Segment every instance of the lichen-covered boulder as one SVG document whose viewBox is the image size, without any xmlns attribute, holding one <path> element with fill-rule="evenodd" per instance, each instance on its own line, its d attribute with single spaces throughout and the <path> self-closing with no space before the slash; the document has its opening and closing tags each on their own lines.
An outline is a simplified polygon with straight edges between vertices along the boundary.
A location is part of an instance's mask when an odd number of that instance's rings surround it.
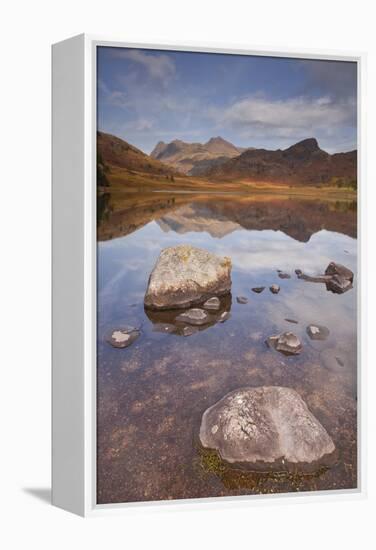
<svg viewBox="0 0 376 550">
<path fill-rule="evenodd" d="M 220 257 L 205 250 L 188 245 L 179 245 L 179 246 L 167 248 L 162 251 L 150 276 L 144 300 L 144 307 L 154 309 L 172 309 L 188 307 L 192 305 L 199 304 L 212 297 L 227 294 L 231 288 L 231 260 L 227 257 Z"/>
<path fill-rule="evenodd" d="M 200 430 L 200 441 L 204 447 L 217 450 L 222 458 L 230 463 L 245 463 L 249 466 L 258 466 L 276 464 L 314 464 L 335 452 L 334 443 L 325 429 L 309 410 L 306 404 L 297 392 L 291 388 L 272 386 L 239 389 L 228 394 L 211 407 L 207 409 L 203 415 Z"/>
</svg>

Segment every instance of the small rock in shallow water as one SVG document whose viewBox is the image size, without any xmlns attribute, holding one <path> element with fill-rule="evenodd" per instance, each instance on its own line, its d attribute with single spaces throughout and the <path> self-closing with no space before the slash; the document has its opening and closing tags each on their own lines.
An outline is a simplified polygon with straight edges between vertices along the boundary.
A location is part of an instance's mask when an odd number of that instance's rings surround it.
<svg viewBox="0 0 376 550">
<path fill-rule="evenodd" d="M 326 284 L 326 289 L 336 294 L 341 294 L 352 288 L 352 282 L 344 277 L 339 275 L 334 275 Z"/>
<path fill-rule="evenodd" d="M 231 316 L 230 312 L 226 311 L 225 310 L 220 316 L 218 320 L 221 323 L 223 323 L 228 320 Z"/>
<path fill-rule="evenodd" d="M 344 367 L 344 362 L 342 358 L 345 356 L 343 350 L 338 348 L 328 348 L 330 349 L 325 349 L 321 351 L 320 356 L 320 360 L 323 367 L 335 372 L 340 368 Z"/>
<path fill-rule="evenodd" d="M 308 326 L 307 326 L 306 330 L 309 337 L 313 340 L 326 340 L 329 335 L 329 330 L 327 327 L 320 325 L 313 324 Z"/>
<path fill-rule="evenodd" d="M 296 355 L 300 353 L 302 348 L 302 345 L 299 339 L 294 333 L 290 332 L 286 332 L 281 334 L 270 336 L 267 340 L 268 345 L 278 351 L 287 355 Z"/>
<path fill-rule="evenodd" d="M 256 293 L 260 293 L 264 291 L 263 290 L 266 288 L 264 287 L 253 287 L 251 290 Z"/>
<path fill-rule="evenodd" d="M 157 323 L 153 325 L 153 332 L 158 332 L 170 334 L 174 333 L 176 331 L 176 327 L 172 324 L 168 323 Z"/>
<path fill-rule="evenodd" d="M 340 264 L 336 264 L 335 262 L 331 262 L 327 267 L 324 275 L 308 275 L 304 273 L 300 269 L 294 270 L 300 280 L 302 279 L 308 282 L 321 283 L 325 283 L 327 290 L 337 294 L 341 294 L 351 289 L 353 281 L 354 275 L 351 270 Z"/>
<path fill-rule="evenodd" d="M 335 293 L 339 294 L 343 293 L 352 288 L 352 284 L 354 279 L 354 275 L 352 271 L 348 268 L 340 264 L 336 264 L 335 262 L 331 262 L 326 269 L 325 274 L 331 275 L 332 279 L 327 283 L 327 289 Z"/>
<path fill-rule="evenodd" d="M 325 271 L 325 275 L 330 275 L 332 276 L 337 275 L 344 278 L 348 280 L 352 283 L 353 281 L 354 275 L 352 271 L 348 268 L 340 264 L 338 264 L 334 262 L 330 262 Z"/>
<path fill-rule="evenodd" d="M 322 462 L 329 461 L 334 454 L 335 448 L 333 441 L 325 429 L 309 410 L 306 404 L 297 392 L 291 388 L 274 386 L 264 386 L 256 388 L 247 387 L 231 392 L 205 411 L 202 418 L 200 430 L 200 441 L 204 447 L 218 450 L 222 458 L 230 463 L 241 463 L 263 468 L 269 463 L 271 467 L 278 468 L 280 462 L 290 464 L 295 468 L 300 465 L 303 469 L 309 463 L 314 467 L 319 466 Z"/>
<path fill-rule="evenodd" d="M 205 324 L 209 322 L 210 318 L 208 313 L 202 309 L 198 308 L 192 308 L 181 314 L 177 316 L 175 320 L 178 322 L 182 322 L 193 325 L 201 325 Z"/>
<path fill-rule="evenodd" d="M 290 323 L 297 324 L 298 324 L 298 321 L 293 319 L 287 318 L 284 319 L 284 320 Z"/>
<path fill-rule="evenodd" d="M 287 273 L 280 271 L 278 273 L 278 277 L 282 279 L 290 279 L 291 277 L 292 276 Z"/>
<path fill-rule="evenodd" d="M 120 348 L 125 348 L 129 346 L 140 336 L 140 332 L 137 328 L 131 327 L 124 327 L 126 328 L 117 329 L 113 331 L 107 339 L 108 343 L 110 343 L 113 347 Z"/>
<path fill-rule="evenodd" d="M 208 310 L 216 310 L 220 309 L 220 302 L 219 298 L 215 297 L 213 297 L 209 299 L 203 304 L 203 308 L 207 309 Z"/>
<path fill-rule="evenodd" d="M 236 299 L 239 304 L 247 304 L 248 302 L 248 298 L 247 298 L 243 296 L 237 296 Z"/>
<path fill-rule="evenodd" d="M 274 284 L 269 287 L 270 291 L 274 294 L 278 294 L 280 290 L 280 286 L 276 284 Z"/>
<path fill-rule="evenodd" d="M 184 326 L 182 333 L 184 337 L 187 337 L 197 333 L 200 330 L 196 327 L 190 326 L 186 326 L 185 328 Z"/>
</svg>

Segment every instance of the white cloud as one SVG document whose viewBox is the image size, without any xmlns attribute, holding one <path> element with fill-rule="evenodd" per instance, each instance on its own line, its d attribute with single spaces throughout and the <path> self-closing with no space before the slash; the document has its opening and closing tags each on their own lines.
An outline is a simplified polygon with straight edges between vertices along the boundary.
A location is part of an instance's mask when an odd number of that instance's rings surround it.
<svg viewBox="0 0 376 550">
<path fill-rule="evenodd" d="M 165 82 L 165 81 L 170 79 L 175 75 L 176 69 L 175 65 L 172 59 L 166 55 L 162 54 L 148 54 L 140 50 L 123 50 L 115 53 L 116 56 L 128 59 L 143 66 L 151 78 Z"/>
<path fill-rule="evenodd" d="M 102 80 L 98 80 L 98 92 L 102 95 L 105 102 L 110 105 L 122 108 L 126 108 L 130 106 L 130 102 L 128 94 L 126 92 L 118 90 L 111 90 Z"/>
<path fill-rule="evenodd" d="M 334 128 L 352 126 L 355 122 L 356 108 L 355 101 L 351 99 L 337 102 L 332 100 L 329 96 L 325 96 L 317 98 L 299 97 L 285 100 L 269 99 L 259 96 L 250 96 L 237 101 L 224 109 L 210 109 L 210 115 L 219 125 L 237 128 L 247 132 L 249 136 L 264 135 L 266 130 L 272 130 L 274 136 L 287 137 L 299 134 L 303 132 L 305 136 L 309 134 L 315 135 L 319 130 L 329 132 Z"/>
</svg>

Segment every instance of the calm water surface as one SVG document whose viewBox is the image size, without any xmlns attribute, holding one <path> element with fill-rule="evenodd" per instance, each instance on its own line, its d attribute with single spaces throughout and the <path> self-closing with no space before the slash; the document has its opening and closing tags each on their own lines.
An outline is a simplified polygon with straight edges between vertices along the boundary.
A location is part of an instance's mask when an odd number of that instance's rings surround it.
<svg viewBox="0 0 376 550">
<path fill-rule="evenodd" d="M 270 196 L 188 195 L 154 193 L 100 197 L 98 208 L 98 503 L 120 502 L 348 488 L 355 487 L 357 474 L 356 457 L 356 265 L 357 261 L 356 206 L 353 202 L 327 201 Z M 336 466 L 307 475 L 281 473 L 265 474 L 230 468 L 213 452 L 203 450 L 197 440 L 202 413 L 228 392 L 241 386 L 282 385 L 296 389 L 333 438 L 338 451 Z M 232 295 L 222 300 L 222 311 L 231 309 L 231 317 L 226 323 L 216 323 L 189 337 L 160 332 L 161 323 L 172 323 L 176 313 L 144 313 L 143 300 L 149 275 L 162 248 L 183 243 L 201 247 L 232 259 Z M 330 260 L 344 264 L 355 272 L 354 288 L 340 296 L 327 291 L 325 285 L 297 280 L 294 271 L 297 267 L 310 274 L 323 273 Z M 286 357 L 268 348 L 265 343 L 267 336 L 289 330 L 296 332 L 303 344 L 303 351 L 298 357 Z M 113 349 L 105 340 L 109 331 L 126 324 L 141 326 L 141 337 L 127 349 Z M 326 341 L 310 341 L 305 328 L 311 323 L 323 324 L 331 333 Z M 267 288 L 260 295 L 250 291 L 253 286 L 268 286 L 274 283 L 280 284 L 281 292 L 274 296 Z M 279 280 L 277 269 L 291 273 L 291 279 Z M 238 295 L 248 296 L 248 305 L 235 302 Z"/>
</svg>

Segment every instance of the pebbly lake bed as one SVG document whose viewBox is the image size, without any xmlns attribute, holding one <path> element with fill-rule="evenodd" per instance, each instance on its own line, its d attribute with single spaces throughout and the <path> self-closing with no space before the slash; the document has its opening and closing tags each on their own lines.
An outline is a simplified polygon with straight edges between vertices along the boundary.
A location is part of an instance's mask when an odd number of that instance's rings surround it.
<svg viewBox="0 0 376 550">
<path fill-rule="evenodd" d="M 357 276 L 356 203 L 352 200 L 320 200 L 297 196 L 176 193 L 104 193 L 98 200 L 97 398 L 97 503 L 108 503 L 355 488 L 357 484 Z M 203 412 L 228 393 L 240 387 L 283 386 L 296 390 L 333 439 L 337 452 L 335 463 L 308 473 L 281 470 L 253 471 L 227 464 L 215 451 L 201 447 L 198 435 Z M 191 245 L 232 259 L 232 286 L 230 294 L 222 298 L 218 318 L 188 337 L 173 329 L 177 312 L 144 310 L 144 298 L 149 276 L 162 249 L 182 244 Z M 312 275 L 321 274 L 332 260 L 354 271 L 353 287 L 342 295 L 328 291 L 325 284 L 305 281 L 295 275 L 296 268 Z M 265 344 L 270 335 L 292 330 L 303 344 L 300 355 L 284 356 Z M 109 332 L 126 324 L 139 328 L 140 336 L 126 349 L 116 349 L 107 342 Z M 306 332 L 310 324 L 322 325 L 330 331 L 326 340 L 312 340 Z M 217 322 L 224 311 L 231 312 L 226 322 Z M 281 287 L 275 295 L 268 288 L 275 283 Z M 278 269 L 291 277 L 281 279 Z M 266 287 L 260 294 L 251 290 L 255 288 Z M 246 303 L 239 303 L 237 297 L 247 297 Z"/>
</svg>

